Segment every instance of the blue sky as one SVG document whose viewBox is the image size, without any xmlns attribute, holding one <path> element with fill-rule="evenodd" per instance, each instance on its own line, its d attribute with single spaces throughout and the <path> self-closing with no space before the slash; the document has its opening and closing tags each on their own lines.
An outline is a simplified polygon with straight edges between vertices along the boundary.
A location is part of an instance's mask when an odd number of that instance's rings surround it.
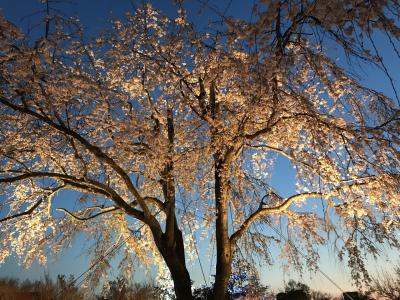
<svg viewBox="0 0 400 300">
<path fill-rule="evenodd" d="M 61 273 L 79 275 L 87 268 L 88 262 L 81 250 L 83 237 L 79 237 L 69 249 L 64 250 L 58 258 L 50 258 L 47 266 L 41 267 L 35 262 L 31 268 L 26 270 L 19 266 L 14 258 L 7 259 L 5 264 L 0 266 L 0 276 L 6 276 L 35 279 L 42 277 L 45 271 L 54 276 Z M 63 3 L 56 6 L 71 16 L 78 16 L 86 29 L 86 33 L 88 37 L 97 33 L 108 27 L 108 20 L 121 16 L 126 11 L 141 3 L 141 1 L 119 0 L 99 0 L 95 1 L 81 0 L 76 0 L 75 4 Z M 31 28 L 33 36 L 44 29 L 36 26 L 42 14 L 34 14 L 45 8 L 36 0 L 2 0 L 0 7 L 6 18 L 15 24 L 21 26 L 25 31 Z M 321 269 L 335 280 L 339 286 L 346 290 L 351 288 L 348 270 L 336 259 L 334 254 L 329 249 L 321 250 Z M 294 192 L 294 171 L 290 164 L 283 159 L 279 159 L 273 179 L 274 186 L 287 197 Z M 210 20 L 219 19 L 211 7 L 202 5 L 200 1 L 188 1 L 187 7 L 190 18 L 199 29 L 205 28 Z M 394 96 L 388 80 L 374 69 L 364 65 L 364 70 L 357 68 L 356 72 L 363 76 L 362 83 L 383 92 L 390 96 Z M 298 274 L 288 274 L 283 272 L 279 260 L 275 259 L 275 266 L 261 270 L 261 276 L 263 283 L 270 285 L 275 289 L 282 287 L 284 282 L 292 278 L 298 279 Z M 251 18 L 251 1 L 235 0 L 231 1 L 209 1 L 209 5 L 217 5 L 217 10 L 222 11 L 226 10 L 228 15 L 235 15 L 246 19 Z M 311 274 L 305 273 L 303 280 L 308 283 L 314 288 L 336 293 L 339 291 L 320 274 Z M 380 267 L 390 266 L 391 261 L 396 255 L 389 251 L 385 251 L 386 255 L 378 262 L 371 262 L 370 267 L 372 271 Z M 392 71 L 399 69 L 398 60 L 394 60 L 394 54 L 384 47 L 382 50 Z M 170 14 L 174 15 L 174 8 L 170 1 L 153 1 L 155 6 Z M 203 284 L 198 264 L 188 267 L 196 284 Z M 208 276 L 209 266 L 207 260 L 201 257 Z M 200 253 L 206 251 L 207 246 L 204 242 L 200 247 Z M 139 272 L 136 279 L 143 280 L 143 272 Z M 339 61 L 344 60 L 339 54 Z"/>
</svg>

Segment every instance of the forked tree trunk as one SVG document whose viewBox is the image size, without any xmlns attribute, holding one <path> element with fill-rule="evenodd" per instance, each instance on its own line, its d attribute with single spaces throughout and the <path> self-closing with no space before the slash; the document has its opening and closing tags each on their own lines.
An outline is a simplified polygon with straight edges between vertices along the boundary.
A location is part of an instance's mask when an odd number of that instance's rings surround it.
<svg viewBox="0 0 400 300">
<path fill-rule="evenodd" d="M 170 271 L 174 286 L 175 293 L 178 300 L 189 300 L 193 299 L 191 288 L 191 281 L 189 273 L 186 266 L 184 245 L 182 233 L 177 224 L 175 209 L 175 183 L 173 173 L 174 166 L 172 158 L 169 157 L 164 169 L 161 182 L 165 201 L 166 219 L 165 232 L 161 238 L 159 249 Z M 172 154 L 174 150 L 174 125 L 173 112 L 171 108 L 168 108 L 167 113 L 168 134 L 169 148 L 169 153 Z"/>
</svg>

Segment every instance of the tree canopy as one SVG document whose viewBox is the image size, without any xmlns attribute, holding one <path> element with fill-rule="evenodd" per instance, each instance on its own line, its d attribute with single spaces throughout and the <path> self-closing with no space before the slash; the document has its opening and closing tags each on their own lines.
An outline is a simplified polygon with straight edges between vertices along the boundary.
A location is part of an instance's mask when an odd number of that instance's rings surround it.
<svg viewBox="0 0 400 300">
<path fill-rule="evenodd" d="M 132 271 L 135 258 L 146 264 L 166 264 L 171 274 L 178 299 L 191 299 L 191 280 L 185 261 L 196 254 L 196 236 L 208 236 L 216 248 L 214 299 L 222 299 L 227 289 L 234 249 L 240 247 L 249 260 L 260 259 L 271 262 L 270 249 L 278 244 L 282 257 L 292 266 L 314 268 L 318 265 L 318 247 L 333 241 L 340 257 L 347 260 L 357 284 L 369 279 L 365 264 L 367 253 L 377 257 L 380 244 L 399 248 L 400 204 L 400 157 L 399 153 L 400 113 L 395 83 L 379 51 L 375 37 L 384 37 L 396 55 L 400 31 L 397 25 L 400 9 L 398 1 L 308 0 L 255 1 L 253 21 L 223 16 L 223 23 L 214 30 L 196 30 L 179 1 L 176 18 L 168 17 L 148 3 L 112 22 L 112 29 L 87 41 L 77 20 L 60 16 L 49 10 L 44 20 L 44 34 L 32 41 L 15 25 L 0 16 L 0 223 L 0 261 L 15 252 L 27 266 L 34 260 L 44 263 L 49 255 L 55 255 L 79 233 L 85 233 L 96 242 L 91 248 L 94 261 L 120 240 L 125 241 L 122 269 Z M 363 85 L 345 66 L 338 64 L 333 47 L 352 63 L 370 64 L 381 70 L 393 87 L 394 99 Z M 285 198 L 270 182 L 278 159 L 287 159 L 296 170 L 296 193 Z M 107 259 L 102 259 L 92 274 L 94 278 L 109 267 Z M 269 228 L 276 225 L 285 226 L 286 239 Z"/>
</svg>

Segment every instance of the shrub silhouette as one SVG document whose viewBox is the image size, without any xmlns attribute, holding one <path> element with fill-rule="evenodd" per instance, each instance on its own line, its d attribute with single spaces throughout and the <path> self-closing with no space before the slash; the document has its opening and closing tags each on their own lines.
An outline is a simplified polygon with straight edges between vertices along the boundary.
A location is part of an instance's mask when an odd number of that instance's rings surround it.
<svg viewBox="0 0 400 300">
<path fill-rule="evenodd" d="M 65 275 L 58 275 L 56 280 L 54 283 L 48 274 L 45 274 L 43 281 L 32 281 L 28 280 L 21 282 L 16 279 L 6 278 L 0 279 L 0 300 L 68 300 L 72 299 L 77 300 L 84 300 L 83 294 L 73 283 L 74 277 L 69 275 L 68 280 Z"/>
</svg>

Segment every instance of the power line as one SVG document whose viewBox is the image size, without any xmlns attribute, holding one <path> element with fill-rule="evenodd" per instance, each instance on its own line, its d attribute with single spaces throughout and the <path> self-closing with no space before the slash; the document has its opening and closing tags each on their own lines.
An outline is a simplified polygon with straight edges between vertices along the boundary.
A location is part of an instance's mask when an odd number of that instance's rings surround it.
<svg viewBox="0 0 400 300">
<path fill-rule="evenodd" d="M 209 279 L 208 283 L 210 283 L 212 269 L 212 265 L 214 257 L 214 253 L 215 243 L 213 242 L 214 236 L 214 234 L 211 239 L 212 245 L 212 249 L 210 259 L 210 266 L 208 275 L 208 279 Z"/>
<path fill-rule="evenodd" d="M 280 230 L 276 228 L 271 224 L 269 220 L 267 220 L 266 223 L 270 228 L 274 230 L 275 234 L 276 233 L 282 238 L 292 247 L 304 258 L 307 259 L 307 256 L 288 239 Z M 317 266 L 316 267 L 317 271 L 318 271 L 336 287 L 343 293 L 345 293 L 345 291 L 329 276 Z M 347 295 L 348 298 L 350 298 L 350 300 L 355 300 L 350 296 L 352 295 Z"/>
<path fill-rule="evenodd" d="M 189 229 L 190 229 L 194 244 L 196 253 L 200 267 L 203 278 L 205 285 L 207 285 L 207 282 L 203 268 L 200 258 L 199 254 L 196 240 L 194 235 L 192 229 L 190 222 L 188 223 Z"/>
<path fill-rule="evenodd" d="M 126 244 L 127 240 L 133 237 L 134 236 L 131 236 L 127 239 L 123 239 L 119 244 L 117 243 L 109 248 L 105 253 L 105 254 L 101 256 L 93 263 L 82 273 L 76 278 L 63 288 L 57 293 L 56 298 L 63 292 L 68 288 L 73 286 L 77 283 L 79 279 L 84 278 L 77 284 L 78 288 L 88 277 L 90 275 L 89 272 L 100 263 L 107 257 L 117 251 L 124 245 Z M 135 231 L 138 232 L 147 224 L 143 224 Z M 160 210 L 154 215 L 156 216 L 162 211 Z"/>
<path fill-rule="evenodd" d="M 108 256 L 119 250 L 126 243 L 128 239 L 123 239 L 118 245 L 118 243 L 109 248 L 104 255 L 99 257 L 89 268 L 82 273 L 76 278 L 68 285 L 61 290 L 57 295 L 57 297 L 64 291 L 69 287 L 73 286 L 77 283 L 79 279 L 83 278 L 78 284 L 79 287 L 83 282 L 90 275 L 89 273 L 93 268 L 104 260 Z M 267 219 L 266 223 L 271 229 L 283 239 L 292 247 L 303 257 L 307 259 L 307 256 L 288 239 L 280 230 L 276 228 Z M 204 282 L 207 286 L 207 279 L 206 281 L 204 270 L 200 258 L 194 234 L 190 223 L 188 223 L 189 228 L 193 239 L 196 253 L 198 259 Z M 324 277 L 336 287 L 344 294 L 344 291 L 329 275 L 316 266 L 317 271 L 321 273 Z M 175 200 L 182 204 L 184 209 L 184 212 L 187 213 L 186 207 L 184 203 L 179 200 Z M 234 229 L 232 211 L 230 214 L 232 228 Z M 140 231 L 146 224 L 142 224 L 136 231 Z M 242 252 L 239 246 L 237 246 L 239 250 L 242 257 L 244 257 Z M 207 219 L 201 216 L 196 215 L 196 217 L 201 218 L 207 221 Z M 160 210 L 154 215 L 156 216 L 162 211 Z M 350 295 L 346 295 L 352 300 L 354 300 Z M 210 274 L 211 272 L 211 261 L 210 263 Z M 132 239 L 132 236 L 128 237 Z"/>
<path fill-rule="evenodd" d="M 119 244 L 117 243 L 109 248 L 105 253 L 105 254 L 101 256 L 76 278 L 73 280 L 56 295 L 56 299 L 63 292 L 68 288 L 75 285 L 80 286 L 89 276 L 90 271 L 96 267 L 99 264 L 107 257 L 118 251 L 122 246 L 126 244 L 127 240 L 133 236 L 131 236 L 127 239 L 122 240 Z M 199 254 L 196 241 L 190 223 L 188 223 L 194 242 L 195 249 L 196 253 L 200 266 L 204 282 L 207 286 L 207 282 Z M 183 205 L 185 213 L 187 213 L 185 205 L 182 201 L 175 200 Z M 142 224 L 136 231 L 140 231 L 146 224 Z M 162 211 L 160 210 L 154 215 L 156 216 Z"/>
<path fill-rule="evenodd" d="M 277 234 L 283 239 L 300 254 L 303 258 L 307 259 L 307 256 L 297 247 L 292 243 L 292 241 L 287 238 L 286 237 L 281 231 L 281 230 L 276 228 L 271 224 L 269 220 L 266 220 L 266 224 Z M 336 287 L 344 294 L 344 290 L 329 276 L 317 266 L 316 267 L 317 271 L 318 271 Z M 233 218 L 232 213 L 232 209 L 230 206 L 230 213 L 231 225 L 233 232 L 234 230 Z M 244 259 L 244 256 L 242 252 L 240 246 L 236 245 L 243 259 Z M 347 296 L 351 299 L 349 300 L 355 300 L 349 295 Z M 275 191 L 270 187 L 270 188 L 275 194 Z"/>
<path fill-rule="evenodd" d="M 190 222 L 188 222 L 189 230 L 190 230 L 194 245 L 195 249 L 195 250 L 200 267 L 203 278 L 205 285 L 207 285 L 207 282 L 203 268 L 200 258 L 196 240 Z M 182 204 L 184 211 L 185 214 L 187 214 L 186 206 L 184 202 L 177 199 L 175 199 L 176 201 Z M 178 184 L 178 190 L 181 195 L 180 189 Z M 198 216 L 196 215 L 196 217 L 200 217 Z"/>
</svg>

